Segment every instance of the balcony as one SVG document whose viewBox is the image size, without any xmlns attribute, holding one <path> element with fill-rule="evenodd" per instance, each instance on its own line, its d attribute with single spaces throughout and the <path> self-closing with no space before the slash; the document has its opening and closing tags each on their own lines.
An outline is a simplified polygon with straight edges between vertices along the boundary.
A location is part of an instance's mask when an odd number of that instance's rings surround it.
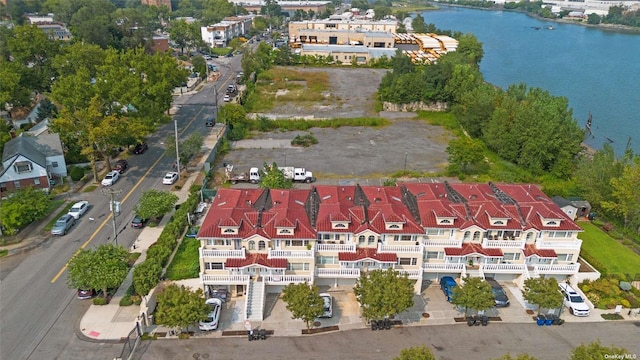
<svg viewBox="0 0 640 360">
<path fill-rule="evenodd" d="M 460 272 L 464 270 L 465 264 L 461 263 L 431 263 L 425 262 L 427 263 L 423 263 L 423 270 L 426 272 Z"/>
<path fill-rule="evenodd" d="M 549 240 L 536 241 L 535 246 L 539 249 L 567 250 L 579 250 L 582 244 L 582 240 L 578 239 L 572 239 L 565 241 L 547 241 Z"/>
<path fill-rule="evenodd" d="M 275 258 L 314 258 L 314 250 L 277 250 L 269 249 L 268 254 L 268 259 Z"/>
<path fill-rule="evenodd" d="M 460 248 L 462 245 L 462 239 L 427 239 L 422 241 L 422 245 L 429 247 L 451 247 Z"/>
<path fill-rule="evenodd" d="M 484 238 L 482 242 L 482 248 L 499 248 L 501 249 L 512 248 L 524 249 L 526 243 L 526 239 L 516 240 L 491 240 Z"/>
<path fill-rule="evenodd" d="M 249 282 L 249 275 L 222 275 L 202 274 L 201 272 L 200 276 L 201 282 L 206 285 L 243 285 Z"/>
<path fill-rule="evenodd" d="M 306 283 L 312 284 L 314 279 L 312 275 L 266 275 L 262 277 L 267 285 L 286 285 L 292 283 L 298 284 L 299 283 L 303 283 L 308 282 Z"/>
<path fill-rule="evenodd" d="M 356 245 L 354 244 L 316 244 L 315 248 L 317 252 L 355 252 L 356 250 Z"/>
<path fill-rule="evenodd" d="M 481 264 L 481 268 L 484 273 L 493 273 L 514 274 L 521 274 L 526 272 L 526 264 Z"/>
<path fill-rule="evenodd" d="M 206 257 L 215 258 L 219 257 L 230 258 L 245 258 L 246 256 L 244 248 L 239 250 L 225 249 L 221 250 L 213 249 L 205 249 L 201 247 L 199 249 L 200 254 L 200 258 Z"/>
<path fill-rule="evenodd" d="M 397 271 L 402 275 L 407 274 L 409 279 L 414 280 L 421 280 L 423 271 L 420 269 L 411 270 L 395 269 Z"/>
<path fill-rule="evenodd" d="M 575 264 L 565 264 L 545 265 L 543 264 L 533 265 L 534 273 L 543 274 L 553 274 L 568 275 L 572 275 L 578 273 L 580 266 L 579 262 Z"/>
<path fill-rule="evenodd" d="M 350 268 L 317 268 L 316 276 L 319 278 L 360 278 L 360 269 Z"/>
<path fill-rule="evenodd" d="M 419 245 L 386 245 L 379 243 L 377 249 L 377 253 L 406 253 L 423 254 L 423 247 Z"/>
</svg>

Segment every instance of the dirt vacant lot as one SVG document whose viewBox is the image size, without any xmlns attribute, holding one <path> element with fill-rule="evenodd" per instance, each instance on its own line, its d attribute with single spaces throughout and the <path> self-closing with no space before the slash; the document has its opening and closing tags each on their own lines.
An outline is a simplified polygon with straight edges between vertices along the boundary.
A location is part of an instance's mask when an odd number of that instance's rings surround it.
<svg viewBox="0 0 640 360">
<path fill-rule="evenodd" d="M 320 182 L 333 183 L 357 179 L 386 178 L 393 172 L 404 170 L 422 172 L 431 172 L 441 170 L 446 164 L 447 155 L 445 151 L 450 136 L 443 128 L 428 125 L 425 121 L 415 120 L 415 113 L 375 113 L 374 108 L 374 94 L 377 90 L 379 83 L 386 70 L 373 69 L 329 68 L 296 68 L 297 71 L 323 71 L 328 73 L 330 81 L 331 95 L 337 99 L 334 106 L 324 106 L 320 108 L 297 108 L 290 102 L 270 110 L 274 117 L 311 118 L 386 117 L 392 124 L 381 128 L 355 127 L 342 127 L 337 129 L 321 128 L 311 129 L 310 133 L 318 140 L 318 144 L 307 148 L 292 147 L 289 142 L 297 135 L 303 135 L 308 132 L 277 132 L 256 134 L 255 138 L 236 142 L 232 145 L 233 150 L 224 157 L 223 161 L 233 163 L 238 170 L 244 171 L 253 166 L 261 167 L 263 163 L 277 162 L 281 166 L 291 166 L 304 167 L 313 172 Z"/>
</svg>

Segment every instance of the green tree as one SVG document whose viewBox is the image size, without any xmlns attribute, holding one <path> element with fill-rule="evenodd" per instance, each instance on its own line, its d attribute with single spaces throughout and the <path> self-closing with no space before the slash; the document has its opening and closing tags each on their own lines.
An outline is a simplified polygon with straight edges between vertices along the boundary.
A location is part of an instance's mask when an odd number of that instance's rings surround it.
<svg viewBox="0 0 640 360">
<path fill-rule="evenodd" d="M 50 197 L 43 190 L 28 187 L 14 192 L 7 199 L 1 200 L 0 209 L 0 219 L 4 227 L 7 234 L 13 234 L 18 230 L 46 215 L 51 201 Z"/>
<path fill-rule="evenodd" d="M 292 179 L 287 179 L 282 171 L 280 170 L 274 161 L 270 166 L 265 162 L 261 171 L 260 186 L 261 188 L 280 189 L 288 189 L 293 187 Z"/>
<path fill-rule="evenodd" d="M 626 355 L 632 354 L 631 352 L 623 348 L 619 348 L 613 345 L 609 346 L 605 346 L 601 345 L 600 340 L 595 341 L 587 344 L 582 344 L 574 349 L 571 354 L 571 360 L 597 360 L 609 358 L 613 359 L 615 355 L 619 355 L 621 359 Z"/>
<path fill-rule="evenodd" d="M 183 285 L 170 284 L 162 291 L 157 294 L 157 308 L 155 314 L 155 319 L 156 323 L 172 328 L 177 328 L 181 330 L 185 328 L 189 331 L 189 326 L 194 325 L 200 321 L 206 319 L 209 312 L 209 306 L 205 303 L 203 290 L 199 288 L 193 291 Z"/>
<path fill-rule="evenodd" d="M 356 282 L 354 289 L 356 297 L 361 306 L 364 319 L 379 319 L 398 314 L 412 306 L 413 306 L 413 281 L 409 279 L 407 274 L 402 274 L 389 267 L 386 271 L 380 270 L 375 270 L 367 272 L 362 272 L 360 277 Z"/>
<path fill-rule="evenodd" d="M 449 154 L 448 162 L 449 160 L 449 168 L 452 173 L 467 173 L 469 166 L 474 167 L 479 164 L 484 160 L 484 146 L 481 141 L 472 139 L 466 136 L 461 137 L 450 141 L 445 151 Z"/>
<path fill-rule="evenodd" d="M 538 316 L 541 308 L 550 309 L 555 309 L 560 308 L 563 304 L 563 296 L 559 290 L 557 281 L 554 277 L 546 278 L 532 278 L 525 280 L 524 285 L 523 297 L 528 302 L 537 306 Z"/>
<path fill-rule="evenodd" d="M 324 313 L 324 301 L 319 295 L 319 290 L 317 286 L 310 285 L 306 282 L 297 284 L 291 283 L 284 287 L 283 292 L 283 300 L 286 304 L 286 308 L 292 313 L 292 318 L 303 320 L 306 324 L 308 330 L 312 322 Z"/>
<path fill-rule="evenodd" d="M 465 33 L 458 37 L 457 36 L 458 44 L 455 53 L 463 55 L 470 63 L 479 66 L 484 54 L 482 44 L 474 35 L 469 33 Z"/>
<path fill-rule="evenodd" d="M 151 261 L 148 259 L 135 267 L 133 275 L 133 283 L 135 291 L 138 295 L 145 296 L 157 285 L 159 280 L 162 273 L 162 266 L 155 261 Z"/>
<path fill-rule="evenodd" d="M 465 308 L 465 317 L 467 316 L 469 308 L 479 311 L 483 311 L 492 308 L 495 304 L 494 298 L 490 284 L 480 277 L 470 277 L 468 274 L 460 286 L 455 287 L 453 292 L 452 303 Z"/>
<path fill-rule="evenodd" d="M 636 155 L 630 163 L 624 165 L 621 177 L 611 179 L 612 195 L 611 200 L 606 200 L 601 203 L 603 208 L 623 218 L 625 227 L 634 226 L 638 226 L 640 231 L 640 192 L 637 190 L 640 189 L 640 156 Z"/>
<path fill-rule="evenodd" d="M 202 147 L 204 139 L 201 133 L 197 132 L 193 132 L 183 141 L 179 143 L 179 156 L 181 164 L 185 165 L 201 152 Z M 175 158 L 175 136 L 172 134 L 168 135 L 165 141 L 165 155 L 171 158 Z"/>
<path fill-rule="evenodd" d="M 180 47 L 182 55 L 184 53 L 184 48 L 188 46 L 192 46 L 194 42 L 195 38 L 192 28 L 185 20 L 179 19 L 171 22 L 171 26 L 168 30 L 172 40 Z"/>
<path fill-rule="evenodd" d="M 430 349 L 423 345 L 424 346 L 419 346 L 402 349 L 400 355 L 393 360 L 435 360 L 436 358 L 432 353 Z"/>
<path fill-rule="evenodd" d="M 601 18 L 598 14 L 592 13 L 587 16 L 587 23 L 593 25 L 595 25 L 600 24 L 601 20 Z"/>
<path fill-rule="evenodd" d="M 229 103 L 221 107 L 219 114 L 220 121 L 226 124 L 229 129 L 228 134 L 229 140 L 239 140 L 244 138 L 248 134 L 249 128 L 249 120 L 247 119 L 247 115 L 244 109 L 241 105 Z"/>
<path fill-rule="evenodd" d="M 412 20 L 412 27 L 415 33 L 427 33 L 428 29 L 423 17 L 419 14 Z"/>
<path fill-rule="evenodd" d="M 117 288 L 124 280 L 129 272 L 128 259 L 129 253 L 124 247 L 111 244 L 103 244 L 92 250 L 82 249 L 70 260 L 68 267 L 68 278 L 67 283 L 71 288 L 94 289 L 102 290 L 102 294 L 106 297 L 109 289 Z"/>
<path fill-rule="evenodd" d="M 206 78 L 207 74 L 207 64 L 203 56 L 195 56 L 192 60 L 192 64 L 195 72 L 199 73 L 200 78 L 202 79 Z"/>
<path fill-rule="evenodd" d="M 617 159 L 613 148 L 610 144 L 605 143 L 602 148 L 596 151 L 593 157 L 584 156 L 579 160 L 576 170 L 574 174 L 574 178 L 578 184 L 582 196 L 595 208 L 601 208 L 603 201 L 610 201 L 613 197 L 612 179 L 621 177 L 624 166 L 624 162 Z"/>
<path fill-rule="evenodd" d="M 142 218 L 147 219 L 159 218 L 163 215 L 168 213 L 172 210 L 179 199 L 174 193 L 167 191 L 163 191 L 152 189 L 147 189 L 142 195 L 138 203 L 134 207 L 134 213 Z"/>
</svg>

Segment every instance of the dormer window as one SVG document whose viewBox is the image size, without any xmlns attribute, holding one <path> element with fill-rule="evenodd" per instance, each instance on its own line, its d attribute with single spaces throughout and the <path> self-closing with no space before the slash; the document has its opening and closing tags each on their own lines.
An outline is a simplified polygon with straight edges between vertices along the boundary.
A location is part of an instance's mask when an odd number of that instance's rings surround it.
<svg viewBox="0 0 640 360">
<path fill-rule="evenodd" d="M 386 229 L 391 230 L 401 230 L 402 228 L 402 224 L 394 223 L 390 224 L 388 224 L 386 225 Z"/>
<path fill-rule="evenodd" d="M 346 229 L 348 226 L 346 222 L 332 222 L 332 228 L 335 229 Z"/>
<path fill-rule="evenodd" d="M 225 227 L 223 228 L 222 229 L 222 233 L 225 234 L 238 234 L 238 228 L 232 227 Z"/>
<path fill-rule="evenodd" d="M 493 226 L 506 226 L 508 222 L 509 219 L 505 218 L 491 218 L 490 216 L 490 224 Z"/>
<path fill-rule="evenodd" d="M 14 165 L 14 171 L 17 173 L 24 173 L 31 172 L 33 169 L 31 162 L 25 161 L 21 161 L 23 162 L 16 162 Z"/>
<path fill-rule="evenodd" d="M 277 234 L 280 235 L 292 235 L 293 233 L 294 232 L 292 228 L 277 228 Z"/>
<path fill-rule="evenodd" d="M 558 220 L 543 220 L 543 222 L 544 226 L 551 227 L 559 227 L 560 225 L 560 221 Z"/>
</svg>

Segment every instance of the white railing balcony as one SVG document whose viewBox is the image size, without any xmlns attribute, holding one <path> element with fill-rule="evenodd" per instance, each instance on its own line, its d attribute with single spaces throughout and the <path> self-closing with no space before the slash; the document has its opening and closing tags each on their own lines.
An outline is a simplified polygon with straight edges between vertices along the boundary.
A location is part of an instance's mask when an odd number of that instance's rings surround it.
<svg viewBox="0 0 640 360">
<path fill-rule="evenodd" d="M 350 268 L 344 269 L 346 268 L 317 268 L 317 277 L 320 278 L 360 278 L 360 269 Z"/>
<path fill-rule="evenodd" d="M 427 239 L 422 241 L 423 246 L 442 247 L 451 247 L 458 248 L 462 247 L 462 239 Z"/>
<path fill-rule="evenodd" d="M 292 283 L 302 283 L 306 282 L 312 285 L 313 281 L 313 275 L 266 275 L 262 277 L 267 285 L 284 285 Z"/>
<path fill-rule="evenodd" d="M 512 248 L 524 249 L 526 243 L 526 239 L 516 240 L 491 240 L 484 238 L 482 242 L 482 248 Z"/>
<path fill-rule="evenodd" d="M 496 273 L 517 274 L 521 274 L 526 272 L 526 264 L 481 264 L 481 268 L 484 273 Z"/>
<path fill-rule="evenodd" d="M 411 270 L 407 269 L 394 269 L 397 271 L 402 275 L 403 274 L 407 274 L 409 279 L 414 280 L 418 279 L 422 279 L 423 271 L 420 269 Z"/>
<path fill-rule="evenodd" d="M 356 250 L 356 245 L 354 244 L 316 244 L 315 247 L 317 252 L 355 252 Z"/>
<path fill-rule="evenodd" d="M 200 276 L 201 282 L 206 285 L 241 285 L 246 284 L 249 280 L 249 275 L 224 275 L 202 274 L 201 272 Z"/>
<path fill-rule="evenodd" d="M 570 275 L 578 273 L 580 266 L 579 262 L 575 264 L 564 264 L 546 265 L 542 264 L 534 265 L 534 272 L 541 274 L 557 274 Z"/>
<path fill-rule="evenodd" d="M 556 249 L 561 250 L 559 249 L 570 250 L 579 250 L 582 244 L 582 240 L 578 239 L 572 239 L 565 241 L 551 241 L 547 240 L 537 241 L 535 244 L 536 248 L 541 249 Z"/>
<path fill-rule="evenodd" d="M 239 250 L 225 249 L 205 249 L 201 247 L 199 250 L 200 254 L 200 258 L 207 257 L 214 257 L 235 258 L 245 258 L 246 256 L 244 248 Z"/>
<path fill-rule="evenodd" d="M 268 259 L 275 258 L 314 258 L 314 253 L 313 249 L 311 250 L 279 250 L 269 249 L 268 254 Z"/>
<path fill-rule="evenodd" d="M 460 263 L 433 263 L 425 262 L 422 267 L 425 272 L 441 272 L 445 271 L 450 272 L 460 272 L 464 270 L 466 264 Z"/>
<path fill-rule="evenodd" d="M 377 249 L 377 253 L 406 253 L 423 254 L 423 247 L 419 245 L 387 245 L 379 243 Z"/>
</svg>

